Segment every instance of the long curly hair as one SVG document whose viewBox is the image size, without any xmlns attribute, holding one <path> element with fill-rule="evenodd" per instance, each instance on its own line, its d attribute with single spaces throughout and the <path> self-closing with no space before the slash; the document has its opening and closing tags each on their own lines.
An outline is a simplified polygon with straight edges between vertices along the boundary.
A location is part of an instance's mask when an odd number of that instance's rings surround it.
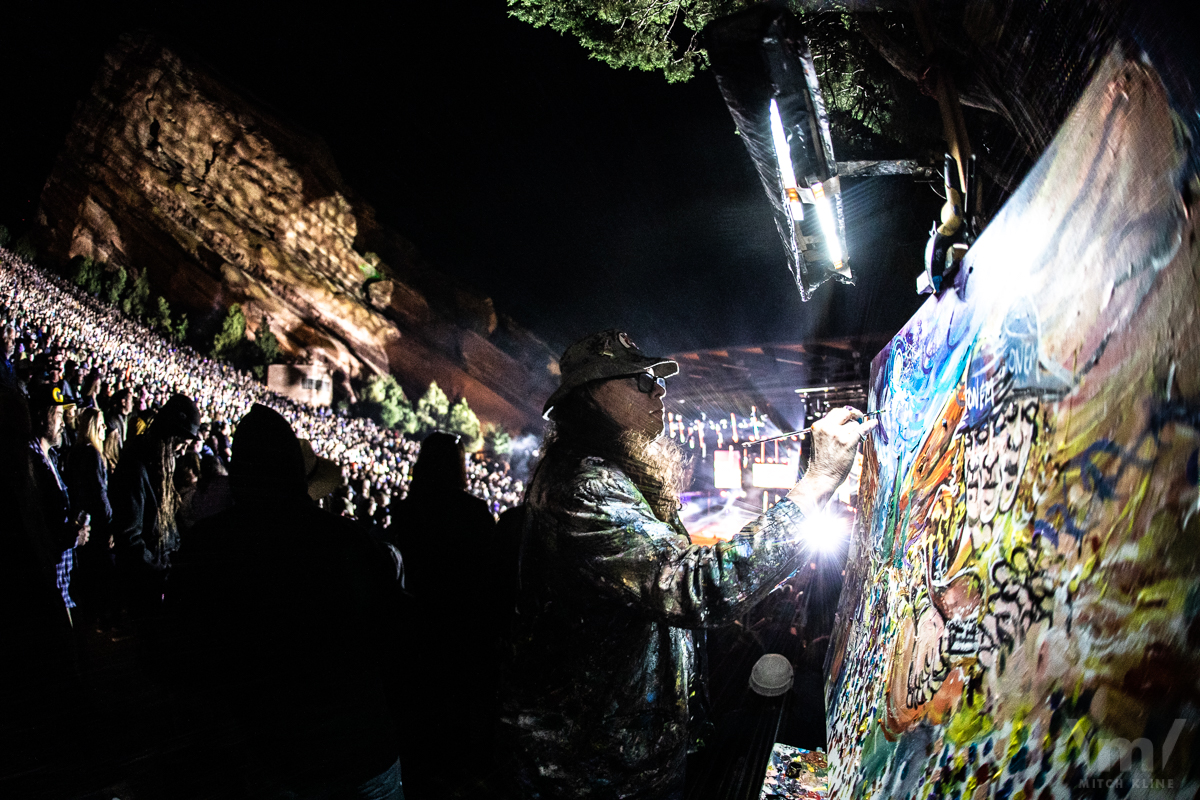
<svg viewBox="0 0 1200 800">
<path fill-rule="evenodd" d="M 673 441 L 664 437 L 652 438 L 640 432 L 626 430 L 616 423 L 600 406 L 591 391 L 598 382 L 591 382 L 576 389 L 555 405 L 541 446 L 542 457 L 530 483 L 530 490 L 537 482 L 538 475 L 547 464 L 563 463 L 591 456 L 614 462 L 627 475 L 646 499 L 657 518 L 665 522 L 672 522 L 680 508 L 679 497 L 692 480 L 692 463 Z"/>
<path fill-rule="evenodd" d="M 160 548 L 164 547 L 177 535 L 177 516 L 180 506 L 180 497 L 175 485 L 174 477 L 176 460 L 175 451 L 177 440 L 173 437 L 156 440 L 156 459 L 151 465 L 151 475 L 156 482 L 159 495 L 158 512 L 155 525 L 155 531 Z"/>
<path fill-rule="evenodd" d="M 173 436 L 161 437 L 154 435 L 153 431 L 148 431 L 132 438 L 121 458 L 123 463 L 126 458 L 139 458 L 147 471 L 158 498 L 153 540 L 156 551 L 160 554 L 173 550 L 178 531 L 177 515 L 181 505 L 181 500 L 175 485 L 175 451 L 180 440 Z M 147 540 L 152 540 L 147 530 Z"/>
</svg>

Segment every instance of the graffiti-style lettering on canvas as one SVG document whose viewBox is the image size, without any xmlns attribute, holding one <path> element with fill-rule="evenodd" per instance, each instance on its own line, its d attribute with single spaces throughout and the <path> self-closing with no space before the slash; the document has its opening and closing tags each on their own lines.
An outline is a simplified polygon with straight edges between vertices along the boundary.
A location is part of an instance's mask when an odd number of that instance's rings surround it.
<svg viewBox="0 0 1200 800">
<path fill-rule="evenodd" d="M 1198 203 L 1190 139 L 1154 67 L 1117 49 L 1109 56 L 1038 165 L 970 252 L 954 287 L 929 301 L 872 364 L 871 403 L 886 410 L 865 454 L 858 556 L 848 569 L 828 682 L 830 784 L 834 797 L 1000 797 L 1143 796 L 1170 783 L 1171 792 L 1196 791 L 1200 754 L 1200 285 L 1200 249 L 1194 231 Z M 1143 750 L 1170 757 L 1139 758 Z"/>
</svg>

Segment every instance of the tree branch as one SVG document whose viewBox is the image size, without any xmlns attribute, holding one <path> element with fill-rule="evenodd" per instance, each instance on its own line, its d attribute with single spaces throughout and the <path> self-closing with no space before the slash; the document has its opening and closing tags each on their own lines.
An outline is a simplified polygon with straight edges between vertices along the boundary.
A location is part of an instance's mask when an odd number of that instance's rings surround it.
<svg viewBox="0 0 1200 800">
<path fill-rule="evenodd" d="M 911 52 L 895 41 L 876 14 L 864 13 L 854 15 L 856 25 L 863 36 L 891 66 L 907 79 L 919 85 L 928 66 L 927 60 Z M 981 87 L 974 80 L 957 87 L 960 101 L 965 105 L 998 114 L 1008 119 L 1003 106 L 992 94 Z"/>
</svg>

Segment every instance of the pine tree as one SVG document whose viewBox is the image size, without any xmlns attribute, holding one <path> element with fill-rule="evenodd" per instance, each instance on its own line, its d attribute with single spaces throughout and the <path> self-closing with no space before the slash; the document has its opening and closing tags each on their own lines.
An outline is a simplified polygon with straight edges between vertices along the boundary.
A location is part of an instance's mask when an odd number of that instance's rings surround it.
<svg viewBox="0 0 1200 800">
<path fill-rule="evenodd" d="M 229 308 L 222 322 L 221 329 L 214 338 L 212 346 L 212 356 L 219 358 L 227 358 L 233 355 L 244 340 L 246 323 L 240 304 L 234 303 Z"/>
<path fill-rule="evenodd" d="M 263 364 L 268 365 L 277 363 L 280 357 L 281 351 L 278 339 L 269 327 L 267 318 L 265 314 L 261 317 L 260 324 L 256 329 L 254 343 Z"/>
<path fill-rule="evenodd" d="M 116 269 L 109 273 L 107 277 L 107 285 L 104 290 L 104 296 L 106 301 L 113 306 L 117 306 L 124 291 L 127 282 L 128 274 L 124 267 L 118 265 Z"/>
<path fill-rule="evenodd" d="M 156 296 L 153 308 L 147 320 L 151 327 L 168 334 L 171 332 L 171 312 L 169 304 L 167 300 L 161 296 Z"/>
<path fill-rule="evenodd" d="M 380 422 L 387 427 L 400 430 L 407 434 L 414 433 L 418 427 L 417 417 L 410 403 L 394 377 L 390 375 L 375 375 L 367 382 L 363 395 L 364 403 L 370 406 L 365 410 L 369 416 L 377 415 Z"/>
<path fill-rule="evenodd" d="M 512 451 L 513 444 L 511 435 L 502 425 L 494 423 L 489 423 L 484 426 L 484 438 L 485 444 L 490 451 L 497 455 L 506 455 Z"/>
<path fill-rule="evenodd" d="M 442 428 L 449 412 L 449 401 L 447 396 L 438 386 L 436 382 L 432 382 L 424 395 L 420 398 L 415 409 L 419 432 L 423 434 L 429 433 Z"/>
<path fill-rule="evenodd" d="M 188 334 L 189 324 L 188 316 L 185 311 L 180 317 L 174 328 L 173 337 L 179 343 L 184 343 Z"/>
<path fill-rule="evenodd" d="M 449 432 L 461 435 L 464 448 L 470 453 L 479 450 L 483 445 L 480 422 L 477 416 L 469 407 L 466 398 L 461 398 L 449 411 L 443 427 Z"/>
<path fill-rule="evenodd" d="M 94 295 L 99 294 L 102 276 L 102 268 L 90 256 L 78 260 L 76 266 L 73 278 L 74 283 L 88 293 Z"/>
<path fill-rule="evenodd" d="M 37 253 L 36 245 L 32 241 L 31 233 L 27 233 L 18 238 L 12 249 L 14 254 L 20 258 L 27 261 L 32 262 L 36 259 Z"/>
<path fill-rule="evenodd" d="M 122 303 L 122 309 L 127 315 L 138 318 L 143 318 L 146 314 L 150 291 L 147 271 L 143 268 L 139 273 L 128 295 Z"/>
</svg>

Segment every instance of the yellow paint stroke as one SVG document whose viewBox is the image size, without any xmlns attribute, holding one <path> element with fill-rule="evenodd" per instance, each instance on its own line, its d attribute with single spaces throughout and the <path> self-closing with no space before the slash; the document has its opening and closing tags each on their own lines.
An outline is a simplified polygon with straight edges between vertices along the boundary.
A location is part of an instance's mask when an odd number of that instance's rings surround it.
<svg viewBox="0 0 1200 800">
<path fill-rule="evenodd" d="M 993 721 L 990 715 L 984 711 L 985 703 L 984 694 L 980 692 L 975 692 L 973 702 L 964 701 L 959 711 L 955 713 L 946 729 L 946 737 L 956 746 L 961 748 L 974 741 L 993 728 Z"/>
</svg>

